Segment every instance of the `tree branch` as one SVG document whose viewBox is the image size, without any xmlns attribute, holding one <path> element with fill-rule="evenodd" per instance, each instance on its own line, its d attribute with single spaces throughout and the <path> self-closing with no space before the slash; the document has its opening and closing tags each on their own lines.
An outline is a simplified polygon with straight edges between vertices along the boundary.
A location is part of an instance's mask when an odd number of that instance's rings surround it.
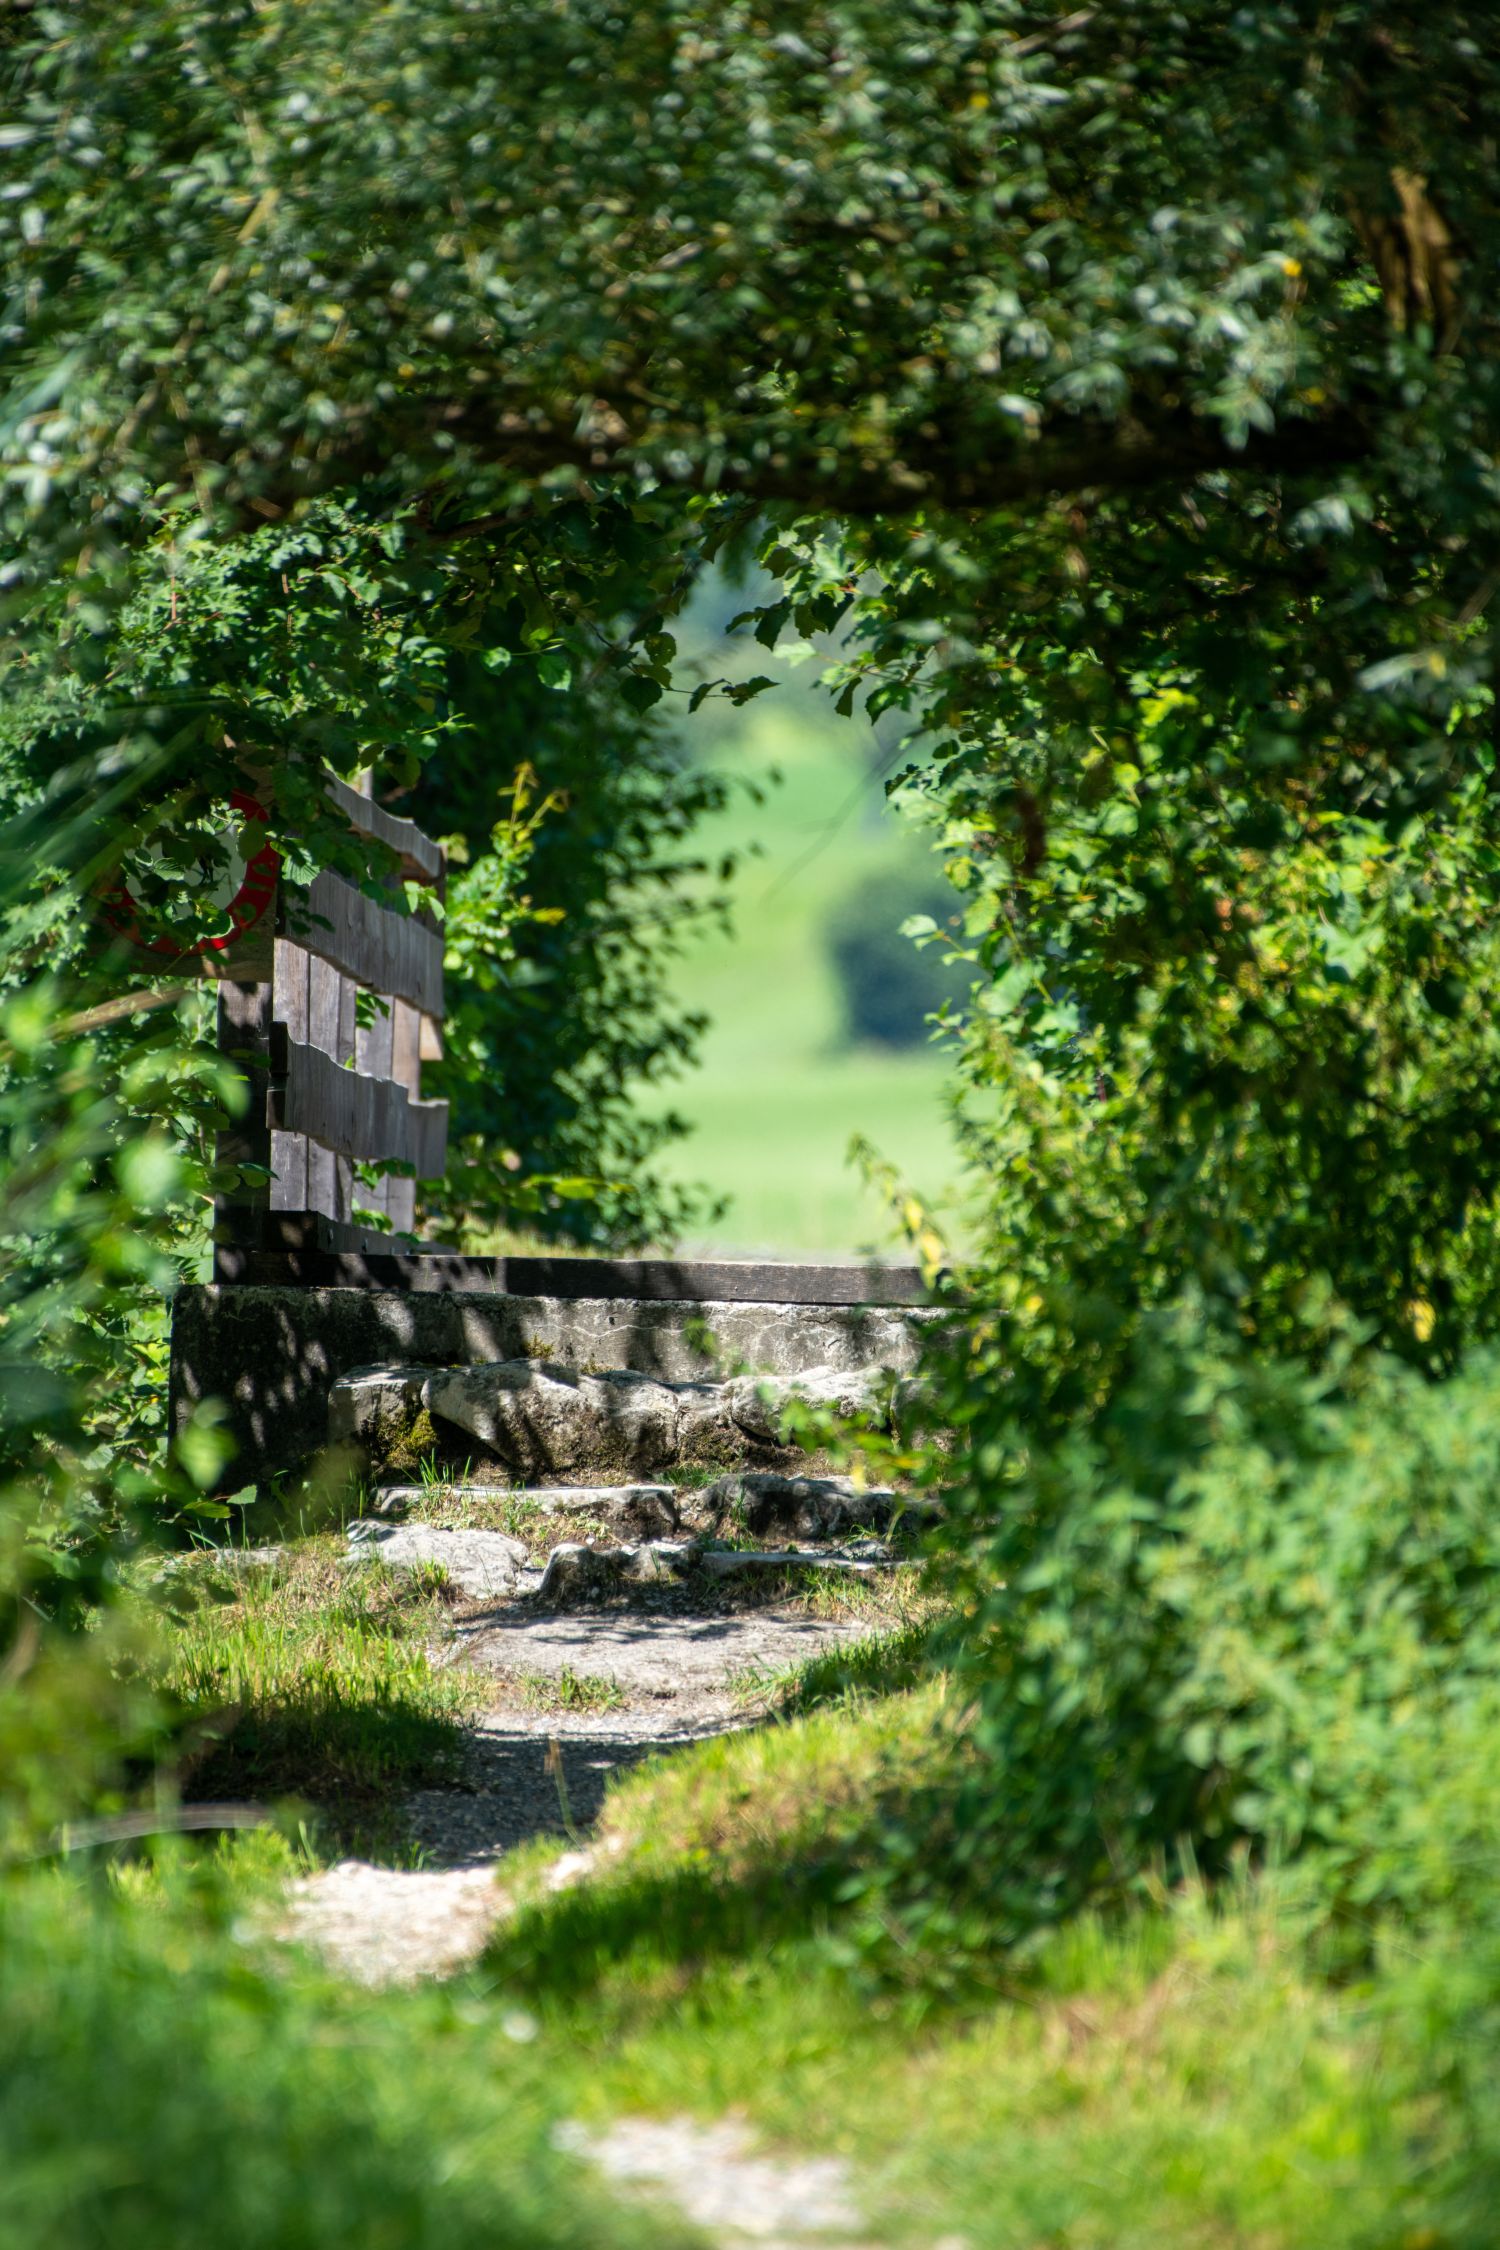
<svg viewBox="0 0 1500 2250">
<path fill-rule="evenodd" d="M 906 513 L 918 508 L 979 512 L 1087 491 L 1140 491 L 1213 473 L 1302 475 L 1368 454 L 1372 440 L 1365 422 L 1346 409 L 1320 419 L 1288 421 L 1235 447 L 1216 424 L 1187 417 L 1146 427 L 1139 423 L 1044 437 L 993 455 L 928 439 L 915 441 L 894 457 L 821 453 L 801 459 L 781 451 L 758 459 L 715 448 L 705 463 L 703 433 L 685 433 L 679 444 L 655 433 L 643 440 L 628 432 L 594 436 L 503 416 L 488 425 L 469 403 L 444 425 L 478 461 L 528 479 L 570 466 L 589 476 L 646 471 L 662 485 L 697 491 L 717 491 L 855 517 Z M 510 523 L 512 511 L 500 510 L 431 529 L 441 541 L 483 536 Z"/>
</svg>

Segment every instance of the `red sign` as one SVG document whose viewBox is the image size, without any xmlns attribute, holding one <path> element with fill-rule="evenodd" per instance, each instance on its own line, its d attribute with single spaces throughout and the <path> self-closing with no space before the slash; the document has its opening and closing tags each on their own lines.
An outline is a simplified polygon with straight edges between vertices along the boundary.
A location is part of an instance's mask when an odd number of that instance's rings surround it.
<svg viewBox="0 0 1500 2250">
<path fill-rule="evenodd" d="M 227 855 L 208 872 L 202 885 L 188 894 L 199 912 L 219 925 L 188 943 L 149 914 L 122 874 L 102 893 L 100 917 L 115 935 L 151 954 L 179 961 L 229 950 L 261 922 L 274 902 L 281 858 L 262 833 L 258 843 L 244 831 L 265 829 L 269 821 L 265 808 L 251 795 L 239 790 L 229 798 L 236 823 L 220 832 L 217 840 Z"/>
</svg>

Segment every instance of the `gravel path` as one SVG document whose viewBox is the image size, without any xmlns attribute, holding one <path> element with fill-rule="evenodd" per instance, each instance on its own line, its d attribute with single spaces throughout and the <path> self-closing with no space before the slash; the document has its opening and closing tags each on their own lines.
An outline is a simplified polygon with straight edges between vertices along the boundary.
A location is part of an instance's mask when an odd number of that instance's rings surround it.
<svg viewBox="0 0 1500 2250">
<path fill-rule="evenodd" d="M 610 1775 L 656 1752 L 700 1738 L 692 1732 L 664 1730 L 658 1721 L 650 1733 L 627 1720 L 620 1724 L 561 1714 L 520 1724 L 512 1717 L 487 1718 L 475 1728 L 466 1751 L 471 1786 L 466 1790 L 426 1790 L 407 1800 L 411 1828 L 430 1866 L 447 1869 L 490 1865 L 501 1855 L 541 1833 L 573 1838 L 589 1829 L 599 1814 Z"/>
<path fill-rule="evenodd" d="M 280 1940 L 311 1946 L 341 1973 L 370 1986 L 416 1983 L 425 1977 L 455 1974 L 476 1959 L 508 1903 L 496 1882 L 493 1863 L 441 1871 L 392 1869 L 348 1860 L 291 1885 L 273 1932 Z"/>
<path fill-rule="evenodd" d="M 731 1722 L 744 1713 L 747 1690 L 839 1643 L 869 1633 L 869 1621 L 824 1619 L 792 1606 L 732 1607 L 707 1610 L 668 1594 L 605 1607 L 546 1612 L 519 1601 L 468 1616 L 456 1627 L 460 1661 L 504 1679 L 559 1678 L 565 1671 L 615 1682 L 628 1708 L 657 1733 Z"/>
<path fill-rule="evenodd" d="M 572 2124 L 560 2129 L 559 2144 L 587 2159 L 627 2192 L 669 2202 L 727 2250 L 869 2250 L 860 2238 L 861 2216 L 854 2199 L 848 2166 L 836 2158 L 785 2159 L 757 2153 L 749 2128 L 733 2118 L 706 2124 L 684 2118 L 661 2120 L 625 2118 L 596 2133 Z M 951 2242 L 940 2250 L 963 2250 Z"/>
<path fill-rule="evenodd" d="M 459 1612 L 442 1659 L 485 1674 L 496 1705 L 469 1731 L 464 1788 L 418 1791 L 406 1807 L 425 1865 L 414 1872 L 345 1861 L 293 1885 L 278 1930 L 284 1938 L 313 1945 L 345 1972 L 371 1983 L 410 1981 L 423 1975 L 452 1975 L 477 1957 L 508 1902 L 493 1878 L 501 1856 L 537 1835 L 551 1835 L 576 1847 L 558 1863 L 568 1881 L 587 1871 L 586 1839 L 600 1811 L 610 1776 L 648 1757 L 755 1722 L 754 1684 L 870 1628 L 866 1621 L 814 1617 L 796 1607 L 723 1607 L 704 1615 L 669 1594 L 577 1610 L 540 1612 L 533 1598 L 474 1604 Z M 537 1700 L 562 1699 L 570 1692 L 617 1699 L 606 1710 L 535 1709 Z"/>
</svg>

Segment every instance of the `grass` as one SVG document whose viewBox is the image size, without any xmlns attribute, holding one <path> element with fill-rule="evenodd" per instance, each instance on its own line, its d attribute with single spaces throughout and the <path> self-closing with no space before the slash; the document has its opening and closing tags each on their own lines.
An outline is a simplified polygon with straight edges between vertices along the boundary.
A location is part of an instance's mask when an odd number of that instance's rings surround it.
<svg viewBox="0 0 1500 2250">
<path fill-rule="evenodd" d="M 1411 2140 L 1429 2122 L 1423 2088 L 1360 2003 L 1307 1972 L 1295 1917 L 1281 1917 L 1271 1896 L 1218 1910 L 1196 1892 L 1116 1926 L 1082 1922 L 1037 1952 L 1009 1991 L 986 2006 L 946 2013 L 864 1993 L 815 1949 L 795 1941 L 710 1960 L 669 1982 L 623 2034 L 586 2004 L 547 2013 L 542 2056 L 573 2079 L 583 2111 L 748 2116 L 772 2146 L 839 2154 L 848 2160 L 875 2239 L 914 2247 L 956 2237 L 975 2250 L 1066 2244 L 1069 2250 L 1200 2250 L 1443 2241 L 1417 2233 L 1426 2196 Z M 1413 2227 L 1384 2232 L 1405 2212 Z"/>
<path fill-rule="evenodd" d="M 930 1791 L 954 1806 L 973 1764 L 964 1709 L 933 1659 L 943 1627 L 930 1595 L 900 1578 L 898 1607 L 871 1614 L 872 1630 L 778 1680 L 739 1683 L 771 1708 L 770 1722 L 690 1746 L 611 1783 L 588 1878 L 554 1892 L 555 1839 L 513 1853 L 501 1881 L 517 1905 L 474 1980 L 411 2000 L 348 1994 L 296 1968 L 273 1994 L 209 1914 L 191 1925 L 147 1896 L 80 1946 L 52 1934 L 58 1899 L 90 1931 L 77 1883 L 31 1884 L 20 1930 L 22 2012 L 0 2069 L 0 2112 L 27 2160 L 0 2166 L 0 2250 L 25 2241 L 188 2244 L 177 2177 L 196 2167 L 234 2243 L 352 2239 L 392 2245 L 474 2241 L 471 2181 L 492 2182 L 491 2238 L 524 2245 L 670 2242 L 671 2221 L 583 2205 L 587 2177 L 557 2173 L 543 2121 L 648 2115 L 743 2116 L 770 2150 L 843 2156 L 867 2218 L 860 2239 L 908 2250 L 950 2240 L 983 2250 L 1489 2250 L 1500 2180 L 1493 2116 L 1493 2024 L 1500 2016 L 1500 1930 L 1400 1930 L 1357 1952 L 1328 1946 L 1314 1869 L 1205 1887 L 1143 1884 L 1112 1918 L 1085 1914 L 952 1976 L 938 1931 L 902 1954 L 870 1882 L 895 1833 L 935 1852 Z M 275 1747 L 274 1772 L 386 1801 L 454 1741 L 462 1677 L 433 1670 L 423 1651 L 447 1614 L 442 1585 L 370 1568 L 346 1574 L 329 1538 L 310 1540 L 287 1569 L 243 1579 L 194 1565 L 167 1675 L 204 1710 L 234 1695 L 243 1716 L 214 1756 L 243 1758 L 247 1722 Z M 62 2165 L 58 2105 L 73 2102 L 80 2015 L 97 2050 L 133 2078 L 119 2115 L 91 2111 L 74 2161 Z M 136 2104 L 167 2018 L 154 1984 L 166 1960 L 191 2020 L 178 2064 L 199 2106 L 191 2122 L 171 2088 L 155 2109 Z M 534 1710 L 599 1713 L 622 1701 L 612 1679 L 571 1670 L 521 1683 Z M 253 2221 L 232 2143 L 249 2134 L 272 2151 Z M 203 2130 L 236 2068 L 250 2089 L 229 2136 Z M 305 2114 L 286 2122 L 287 2087 L 307 2052 L 313 2081 Z M 301 2168 L 319 2131 L 327 2176 L 308 2187 Z M 515 2129 L 502 2162 L 485 2156 L 499 2114 Z M 536 2033 L 519 2052 L 502 2028 L 521 2019 Z M 355 2135 L 359 2166 L 325 2160 Z M 143 2018 L 120 2027 L 117 1984 Z M 20 2108 L 6 2079 L 27 2071 Z M 244 1771 L 223 1793 L 255 1793 Z"/>
<path fill-rule="evenodd" d="M 916 1634 L 843 1652 L 844 1675 L 801 1681 L 784 1705 L 834 1695 L 782 1724 L 708 1742 L 614 1782 L 587 1882 L 551 1895 L 544 1879 L 554 1846 L 515 1855 L 509 1879 L 524 1905 L 488 1958 L 502 1989 L 523 1991 L 542 2028 L 537 2051 L 580 2115 L 743 2115 L 774 2149 L 844 2156 L 868 2218 L 860 2238 L 916 2249 L 951 2239 L 981 2250 L 1362 2250 L 1486 2250 L 1498 2177 L 1486 2127 L 1500 1944 L 1480 1963 L 1449 1939 L 1404 1932 L 1358 1983 L 1320 1976 L 1309 1890 L 1277 1879 L 1138 1891 L 1135 1906 L 1109 1920 L 1085 1914 L 995 1964 L 990 1986 L 947 1987 L 939 1963 L 914 1963 L 906 1983 L 869 1983 L 845 1947 L 849 1905 L 881 1832 L 914 1784 L 964 1772 L 963 1721 L 941 1678 L 890 1689 L 922 1659 Z M 1477 2045 L 1479 2101 L 1459 2066 L 1462 2037 L 1439 2028 L 1435 1992 Z"/>
<path fill-rule="evenodd" d="M 888 1625 L 856 1639 L 845 1640 L 804 1664 L 790 1668 L 765 1682 L 782 1716 L 791 1716 L 823 1706 L 854 1706 L 873 1697 L 911 1691 L 933 1676 L 935 1646 L 944 1622 L 941 1607 L 929 1599 L 912 1606 L 913 1613 L 893 1628 Z"/>
<path fill-rule="evenodd" d="M 375 1995 L 347 1988 L 294 1958 L 258 1959 L 243 1934 L 244 1884 L 218 1885 L 201 1872 L 195 1884 L 170 1875 L 131 1896 L 62 1876 L 8 1881 L 0 1894 L 0 2250 L 195 2250 L 208 2241 L 236 2250 L 495 2250 L 651 2250 L 690 2239 L 669 2220 L 612 2202 L 552 2142 L 565 2092 L 550 2084 L 533 2048 L 506 2036 L 501 2014 L 443 1992 Z"/>
<path fill-rule="evenodd" d="M 932 1769 L 935 1744 L 948 1755 L 961 1755 L 944 1723 L 944 1686 L 938 1681 L 903 1696 L 875 1699 L 859 1710 L 817 1710 L 788 1724 L 723 1735 L 638 1768 L 628 1782 L 612 1784 L 597 1831 L 600 1870 L 589 1882 L 555 1897 L 547 1886 L 552 1850 L 537 1844 L 514 1856 L 501 1879 L 519 1905 L 493 1956 L 501 1980 L 539 2000 L 576 2006 L 576 2020 L 622 2036 L 647 2019 L 707 1957 L 747 1958 L 826 1922 L 852 1867 L 867 1859 L 878 1834 L 873 1809 Z"/>
<path fill-rule="evenodd" d="M 515 1683 L 522 1701 L 528 1708 L 538 1712 L 567 1712 L 583 1714 L 598 1714 L 621 1708 L 625 1702 L 625 1696 L 617 1681 L 607 1676 L 577 1672 L 565 1665 L 556 1676 L 527 1671 L 517 1676 Z"/>
<path fill-rule="evenodd" d="M 306 1799 L 319 1810 L 337 1845 L 387 1855 L 401 1844 L 400 1821 L 391 1808 L 407 1788 L 452 1779 L 458 1771 L 462 1724 L 483 1693 L 473 1677 L 432 1664 L 427 1647 L 445 1629 L 447 1608 L 440 1571 L 395 1573 L 374 1562 L 347 1569 L 339 1541 L 326 1535 L 301 1543 L 275 1571 L 227 1575 L 206 1555 L 174 1588 L 178 1606 L 157 1669 L 158 1684 L 184 1706 L 199 1743 L 184 1785 L 197 1798 Z"/>
<path fill-rule="evenodd" d="M 525 1492 L 503 1487 L 453 1487 L 434 1485 L 411 1507 L 409 1520 L 451 1528 L 494 1530 L 524 1541 L 530 1561 L 542 1561 L 557 1544 L 615 1538 L 596 1513 L 545 1508 Z"/>
<path fill-rule="evenodd" d="M 883 1636 L 933 1616 L 936 1599 L 923 1584 L 921 1571 L 909 1567 L 879 1570 L 867 1578 L 839 1572 L 806 1572 L 790 1566 L 785 1572 L 757 1572 L 750 1583 L 759 1590 L 757 1598 L 800 1609 L 807 1617 L 840 1622 L 865 1621 Z"/>
</svg>

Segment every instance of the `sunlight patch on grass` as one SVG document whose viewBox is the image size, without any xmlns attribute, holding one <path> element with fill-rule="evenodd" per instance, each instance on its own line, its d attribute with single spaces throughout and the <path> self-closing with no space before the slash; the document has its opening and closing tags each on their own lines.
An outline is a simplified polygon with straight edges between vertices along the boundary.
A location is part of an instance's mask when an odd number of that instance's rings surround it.
<svg viewBox="0 0 1500 2250">
<path fill-rule="evenodd" d="M 394 1573 L 373 1562 L 347 1568 L 338 1541 L 324 1537 L 291 1551 L 286 1565 L 272 1572 L 221 1574 L 210 1557 L 172 1597 L 183 1608 L 170 1624 L 156 1673 L 157 1685 L 182 1702 L 199 1738 L 187 1782 L 199 1797 L 306 1798 L 324 1810 L 340 1838 L 388 1850 L 401 1825 L 393 1802 L 404 1789 L 456 1776 L 463 1723 L 483 1698 L 473 1676 L 433 1664 L 428 1647 L 447 1627 L 441 1572 Z"/>
</svg>

